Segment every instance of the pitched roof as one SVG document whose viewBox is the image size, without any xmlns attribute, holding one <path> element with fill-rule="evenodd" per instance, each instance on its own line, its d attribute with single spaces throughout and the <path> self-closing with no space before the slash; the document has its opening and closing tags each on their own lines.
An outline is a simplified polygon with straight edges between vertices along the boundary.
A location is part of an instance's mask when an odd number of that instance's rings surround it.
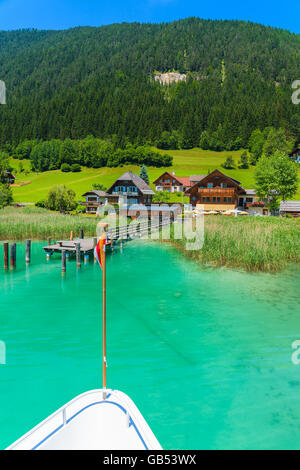
<svg viewBox="0 0 300 470">
<path fill-rule="evenodd" d="M 184 187 L 189 187 L 193 184 L 189 177 L 177 177 L 177 180 L 179 180 L 179 182 L 183 184 Z"/>
<path fill-rule="evenodd" d="M 132 181 L 135 186 L 140 190 L 142 194 L 150 195 L 154 195 L 155 193 L 154 192 L 141 177 L 129 171 L 120 176 L 107 191 L 109 193 L 113 188 L 116 182 L 121 181 Z"/>
<path fill-rule="evenodd" d="M 110 195 L 103 191 L 99 190 L 92 190 L 90 191 L 89 191 L 83 194 L 82 196 L 86 196 L 92 194 L 93 194 L 99 197 L 106 197 L 110 196 Z"/>
<path fill-rule="evenodd" d="M 178 183 L 183 184 L 183 182 L 181 181 L 184 177 L 183 178 L 179 177 L 178 177 L 173 173 L 171 173 L 167 171 L 165 171 L 162 175 L 157 178 L 153 183 L 156 184 L 162 177 L 162 176 L 166 174 L 169 175 L 170 178 L 176 180 Z"/>
<path fill-rule="evenodd" d="M 208 175 L 193 175 L 189 177 L 190 181 L 193 182 L 198 182 L 200 181 Z"/>
<path fill-rule="evenodd" d="M 191 189 L 199 184 L 199 182 L 204 180 L 210 176 L 214 173 L 217 172 L 219 173 L 226 178 L 234 182 L 239 188 L 243 190 L 244 189 L 240 186 L 240 182 L 239 181 L 232 178 L 227 175 L 226 175 L 219 170 L 217 168 L 207 175 L 205 175 L 191 186 L 186 192 L 187 193 L 188 193 L 190 189 Z M 201 176 L 203 175 L 198 175 Z"/>
<path fill-rule="evenodd" d="M 281 201 L 280 206 L 280 211 L 287 212 L 299 212 L 300 214 L 300 201 Z"/>
</svg>

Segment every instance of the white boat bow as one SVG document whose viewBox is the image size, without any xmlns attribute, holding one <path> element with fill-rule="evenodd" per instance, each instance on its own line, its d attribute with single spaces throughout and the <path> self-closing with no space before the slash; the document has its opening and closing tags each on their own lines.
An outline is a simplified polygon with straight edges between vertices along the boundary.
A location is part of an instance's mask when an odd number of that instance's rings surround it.
<svg viewBox="0 0 300 470">
<path fill-rule="evenodd" d="M 79 395 L 54 413 L 10 446 L 7 450 L 132 450 L 160 450 L 161 446 L 138 409 L 130 398 L 122 392 L 114 390 L 106 390 L 106 400 L 103 395 L 104 391 L 100 389 L 90 391 Z"/>
</svg>

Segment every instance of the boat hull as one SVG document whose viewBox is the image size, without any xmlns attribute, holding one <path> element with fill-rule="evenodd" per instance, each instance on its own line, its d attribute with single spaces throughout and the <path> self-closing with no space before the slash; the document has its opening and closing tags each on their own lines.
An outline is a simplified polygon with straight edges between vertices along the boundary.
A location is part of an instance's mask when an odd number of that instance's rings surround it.
<svg viewBox="0 0 300 470">
<path fill-rule="evenodd" d="M 58 410 L 10 446 L 7 450 L 160 450 L 161 446 L 133 401 L 124 393 L 114 390 L 93 390 L 78 396 Z"/>
</svg>

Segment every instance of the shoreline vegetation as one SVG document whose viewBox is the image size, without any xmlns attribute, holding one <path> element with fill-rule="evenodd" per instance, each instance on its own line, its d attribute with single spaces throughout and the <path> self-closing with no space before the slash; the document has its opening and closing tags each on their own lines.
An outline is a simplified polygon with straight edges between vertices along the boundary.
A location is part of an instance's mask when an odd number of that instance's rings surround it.
<svg viewBox="0 0 300 470">
<path fill-rule="evenodd" d="M 300 263 L 300 220 L 275 217 L 235 217 L 205 216 L 205 240 L 202 250 L 190 251 L 185 250 L 187 239 L 175 240 L 172 225 L 171 229 L 171 239 L 161 241 L 165 243 L 170 243 L 187 257 L 201 264 L 219 267 L 222 266 L 256 272 L 260 271 L 271 272 L 278 272 L 284 270 L 291 264 Z M 44 209 L 34 207 L 14 208 L 10 207 L 0 210 L 0 241 L 11 240 L 20 241 L 30 238 L 34 240 L 45 240 L 49 237 L 55 240 L 63 238 L 68 239 L 72 230 L 74 237 L 78 236 L 79 230 L 83 229 L 86 237 L 95 236 L 98 219 L 78 215 L 74 216 L 50 212 Z"/>
<path fill-rule="evenodd" d="M 185 249 L 187 239 L 175 240 L 173 231 L 171 229 L 171 244 L 184 253 L 186 257 L 204 265 L 232 268 L 255 272 L 278 272 L 286 269 L 289 265 L 300 263 L 300 219 L 295 219 L 275 217 L 245 217 L 205 216 L 204 243 L 202 250 L 189 251 Z"/>
</svg>

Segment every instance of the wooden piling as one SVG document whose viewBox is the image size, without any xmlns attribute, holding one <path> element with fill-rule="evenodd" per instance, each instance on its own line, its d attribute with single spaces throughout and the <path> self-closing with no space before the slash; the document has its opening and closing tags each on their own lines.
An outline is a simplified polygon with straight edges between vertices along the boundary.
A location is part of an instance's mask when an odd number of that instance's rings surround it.
<svg viewBox="0 0 300 470">
<path fill-rule="evenodd" d="M 62 250 L 62 274 L 64 275 L 66 272 L 66 250 Z"/>
<path fill-rule="evenodd" d="M 48 242 L 48 246 L 52 245 L 51 244 L 51 239 L 52 238 L 48 237 L 47 242 Z"/>
<path fill-rule="evenodd" d="M 29 239 L 27 239 L 25 243 L 25 251 L 26 253 L 25 258 L 26 264 L 29 264 L 31 260 L 31 240 Z"/>
<path fill-rule="evenodd" d="M 77 268 L 80 268 L 81 266 L 81 260 L 80 247 L 80 243 L 76 243 L 76 258 Z"/>
<path fill-rule="evenodd" d="M 11 245 L 10 256 L 10 266 L 12 270 L 16 268 L 16 243 L 14 243 Z"/>
<path fill-rule="evenodd" d="M 5 242 L 3 246 L 4 252 L 4 269 L 7 270 L 8 270 L 9 266 L 9 243 L 7 242 Z"/>
<path fill-rule="evenodd" d="M 84 230 L 82 229 L 80 229 L 79 233 L 79 237 L 80 239 L 84 239 Z"/>
</svg>

